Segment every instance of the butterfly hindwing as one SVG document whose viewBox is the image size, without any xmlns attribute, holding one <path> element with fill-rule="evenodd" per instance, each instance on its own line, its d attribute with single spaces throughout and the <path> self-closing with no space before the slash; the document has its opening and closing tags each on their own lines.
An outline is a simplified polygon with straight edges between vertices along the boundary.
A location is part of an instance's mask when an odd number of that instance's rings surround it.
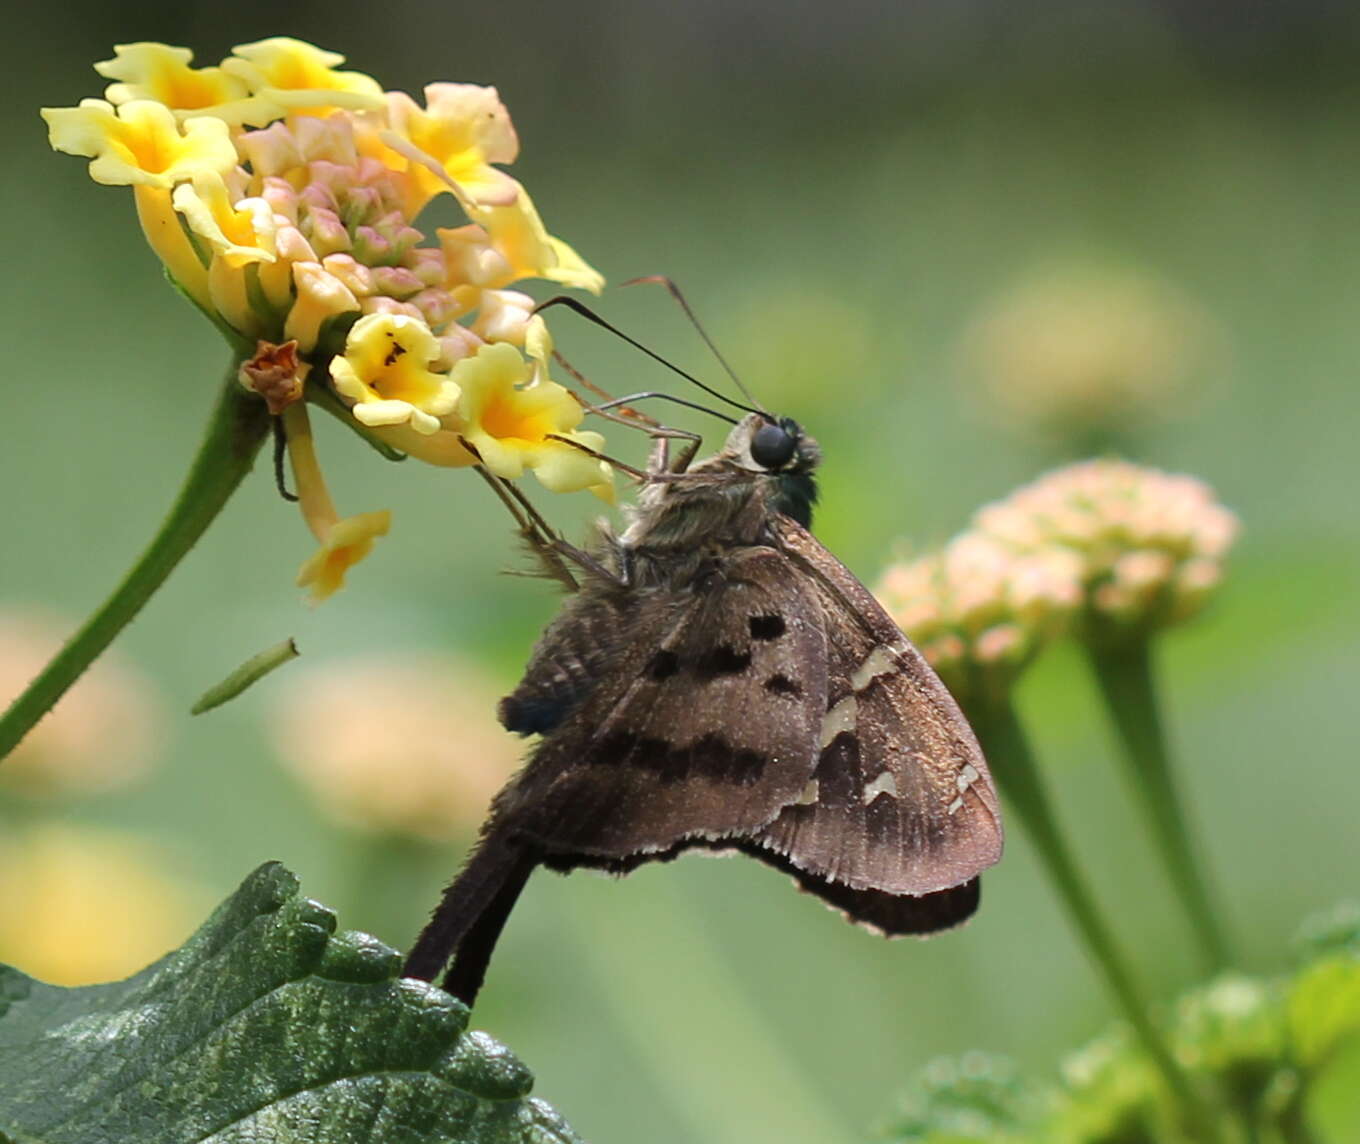
<svg viewBox="0 0 1360 1144">
<path fill-rule="evenodd" d="M 584 694 L 537 748 L 524 771 L 497 802 L 496 818 L 547 854 L 609 860 L 665 850 L 688 840 L 752 834 L 768 824 L 805 790 L 817 761 L 817 740 L 826 705 L 827 657 L 820 607 L 806 579 L 796 575 L 787 556 L 773 548 L 743 545 L 707 562 L 689 584 L 629 594 L 629 607 L 615 608 L 606 590 L 576 598 L 502 710 L 529 711 L 541 693 L 552 692 L 564 675 L 592 675 L 595 683 L 581 685 Z M 614 650 L 585 668 L 563 662 L 562 647 L 581 647 L 580 630 L 599 630 L 614 623 L 607 645 Z"/>
<path fill-rule="evenodd" d="M 808 798 L 787 808 L 752 840 L 810 876 L 858 890 L 917 896 L 950 891 L 969 882 L 999 858 L 1002 838 L 996 794 L 976 739 L 950 694 L 861 583 L 805 530 L 785 517 L 777 523 L 779 542 L 817 598 L 826 628 L 828 685 L 827 708 L 818 740 L 820 752 Z"/>
</svg>

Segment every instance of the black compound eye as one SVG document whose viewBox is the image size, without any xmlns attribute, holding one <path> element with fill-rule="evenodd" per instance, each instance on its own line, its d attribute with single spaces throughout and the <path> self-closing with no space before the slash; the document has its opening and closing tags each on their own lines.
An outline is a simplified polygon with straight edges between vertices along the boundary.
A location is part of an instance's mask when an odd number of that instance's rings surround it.
<svg viewBox="0 0 1360 1144">
<path fill-rule="evenodd" d="M 792 459 L 796 451 L 797 439 L 778 424 L 766 422 L 751 437 L 750 452 L 752 460 L 763 468 L 773 470 L 782 467 Z"/>
</svg>

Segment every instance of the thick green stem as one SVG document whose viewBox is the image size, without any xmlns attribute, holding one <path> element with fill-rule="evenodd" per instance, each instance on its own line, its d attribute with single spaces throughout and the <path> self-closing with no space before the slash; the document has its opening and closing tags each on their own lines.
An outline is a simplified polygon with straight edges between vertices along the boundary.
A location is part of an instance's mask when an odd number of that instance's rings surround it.
<svg viewBox="0 0 1360 1144">
<path fill-rule="evenodd" d="M 1009 699 L 1001 698 L 969 705 L 968 713 L 1002 793 L 1022 823 L 1084 943 L 1129 1024 L 1163 1078 L 1195 1140 L 1208 1143 L 1221 1140 L 1216 1116 L 1205 1104 L 1189 1076 L 1180 1066 L 1150 1015 L 1149 1007 L 1067 844 L 1025 734 Z"/>
<path fill-rule="evenodd" d="M 1176 786 L 1155 685 L 1150 641 L 1141 638 L 1117 644 L 1090 645 L 1090 660 L 1107 709 L 1121 742 L 1131 782 L 1142 799 L 1169 875 L 1211 970 L 1218 972 L 1232 962 L 1224 927 L 1209 890 L 1207 879 L 1195 853 L 1187 820 Z"/>
<path fill-rule="evenodd" d="M 269 430 L 270 420 L 263 401 L 243 389 L 236 380 L 237 364 L 233 361 L 202 444 L 174 504 L 154 538 L 121 583 L 0 719 L 0 760 L 7 756 L 140 610 L 211 524 L 249 470 Z"/>
</svg>

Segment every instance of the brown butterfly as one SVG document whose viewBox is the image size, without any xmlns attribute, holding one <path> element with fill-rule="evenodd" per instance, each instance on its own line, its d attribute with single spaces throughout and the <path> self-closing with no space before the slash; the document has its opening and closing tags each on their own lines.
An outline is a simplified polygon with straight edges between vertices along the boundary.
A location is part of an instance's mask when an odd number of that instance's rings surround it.
<svg viewBox="0 0 1360 1144">
<path fill-rule="evenodd" d="M 973 732 L 943 684 L 862 584 L 808 532 L 820 450 L 795 422 L 754 411 L 737 423 L 719 453 L 693 464 L 692 445 L 671 459 L 668 440 L 657 441 L 631 521 L 620 534 L 605 530 L 589 554 L 541 534 L 535 543 L 560 575 L 567 561 L 579 567 L 580 586 L 542 635 L 519 686 L 500 705 L 500 719 L 510 731 L 541 736 L 524 767 L 497 796 L 473 854 L 438 906 L 407 960 L 405 974 L 430 981 L 453 958 L 443 986 L 471 1004 L 482 982 L 495 941 L 530 873 L 540 864 L 563 873 L 584 866 L 624 874 L 644 862 L 668 860 L 690 849 L 740 851 L 779 869 L 850 919 L 888 935 L 928 934 L 966 921 L 979 904 L 979 873 L 1001 857 L 1002 834 L 996 793 Z"/>
</svg>

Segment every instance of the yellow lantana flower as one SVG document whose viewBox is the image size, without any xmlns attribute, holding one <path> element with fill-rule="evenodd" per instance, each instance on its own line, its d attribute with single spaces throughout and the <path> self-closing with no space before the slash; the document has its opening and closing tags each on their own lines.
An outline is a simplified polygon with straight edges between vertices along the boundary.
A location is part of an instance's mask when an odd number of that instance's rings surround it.
<svg viewBox="0 0 1360 1144">
<path fill-rule="evenodd" d="M 293 305 L 293 268 L 278 255 L 278 226 L 271 205 L 262 198 L 234 198 L 224 179 L 215 172 L 202 172 L 174 189 L 171 200 L 174 209 L 196 238 L 211 252 L 208 274 L 208 294 L 212 309 L 222 316 L 232 328 L 249 337 L 267 333 L 267 317 L 260 311 L 270 306 L 278 319 Z M 253 265 L 255 271 L 249 276 L 242 271 Z"/>
<path fill-rule="evenodd" d="M 201 888 L 165 873 L 174 865 L 173 857 L 128 834 L 50 822 L 22 832 L 8 831 L 0 844 L 0 958 L 47 983 L 72 986 L 122 979 L 186 940 L 205 901 Z"/>
<path fill-rule="evenodd" d="M 368 75 L 355 71 L 336 71 L 335 67 L 344 62 L 344 56 L 289 37 L 274 37 L 233 48 L 233 55 L 222 62 L 222 71 L 245 82 L 255 99 L 285 110 L 290 114 L 324 116 L 334 109 L 376 111 L 383 107 L 384 99 L 380 85 Z M 277 111 L 272 115 L 251 121 L 264 123 L 278 115 Z"/>
<path fill-rule="evenodd" d="M 612 497 L 611 469 L 589 453 L 604 443 L 598 434 L 578 432 L 583 411 L 566 390 L 547 379 L 549 345 L 533 299 L 513 289 L 520 279 L 538 277 L 599 292 L 604 279 L 547 229 L 525 189 L 500 168 L 518 158 L 519 139 L 495 87 L 439 82 L 424 89 L 424 106 L 357 71 L 340 70 L 343 56 L 285 36 L 239 46 L 217 67 L 196 68 L 189 49 L 146 41 L 121 45 L 95 68 L 108 81 L 104 98 L 44 111 L 54 149 L 87 157 L 96 182 L 132 185 L 139 222 L 174 283 L 220 328 L 242 360 L 241 381 L 284 420 L 308 524 L 323 548 L 302 572 L 304 581 L 323 597 L 388 527 L 385 513 L 340 519 L 324 490 L 300 417 L 306 399 L 339 396 L 350 409 L 350 423 L 372 439 L 440 467 L 486 466 L 515 477 L 530 468 L 552 490 L 588 489 Z M 418 217 L 432 197 L 452 194 L 465 217 L 435 245 Z M 457 367 L 481 387 L 464 408 Z M 503 343 L 501 355 L 479 356 L 488 343 Z"/>
<path fill-rule="evenodd" d="M 222 258 L 235 270 L 253 262 L 273 262 L 272 240 L 275 229 L 272 208 L 261 198 L 242 199 L 234 203 L 222 176 L 215 171 L 196 172 L 192 180 L 176 187 L 172 197 L 173 206 L 184 218 L 190 229 L 210 244 L 215 255 Z"/>
<path fill-rule="evenodd" d="M 151 100 L 165 105 L 182 118 L 195 114 L 209 113 L 232 122 L 239 122 L 221 114 L 226 107 L 245 100 L 249 90 L 244 81 L 217 67 L 191 68 L 192 51 L 151 41 L 114 46 L 115 58 L 94 64 L 97 74 L 118 81 L 105 88 L 105 99 L 117 106 L 135 100 Z"/>
<path fill-rule="evenodd" d="M 376 313 L 361 318 L 349 332 L 344 355 L 331 360 L 331 375 L 338 392 L 352 405 L 354 417 L 366 426 L 409 424 L 417 433 L 432 434 L 441 429 L 439 418 L 453 411 L 460 395 L 459 386 L 447 376 L 428 368 L 441 357 L 441 345 L 426 325 L 405 315 Z"/>
<path fill-rule="evenodd" d="M 604 278 L 586 262 L 565 242 L 549 234 L 532 200 L 522 186 L 516 183 L 518 193 L 512 204 L 505 206 L 482 207 L 472 204 L 467 207 L 468 216 L 486 232 L 488 244 L 507 262 L 509 273 L 504 282 L 491 282 L 486 285 L 499 286 L 521 278 L 539 277 L 599 294 L 603 290 Z M 438 231 L 439 236 L 444 239 L 444 231 Z"/>
<path fill-rule="evenodd" d="M 305 402 L 294 402 L 283 409 L 282 415 L 288 452 L 297 488 L 297 495 L 304 518 L 321 547 L 302 565 L 297 578 L 298 587 L 310 588 L 313 603 L 323 601 L 343 586 L 347 571 L 369 554 L 376 539 L 389 533 L 391 515 L 387 509 L 340 519 L 318 464 Z"/>
<path fill-rule="evenodd" d="M 462 423 L 461 434 L 491 473 L 507 479 L 517 478 L 528 468 L 549 491 L 563 492 L 589 488 L 604 495 L 612 486 L 612 473 L 607 464 L 557 437 L 564 437 L 588 449 L 599 451 L 605 442 L 599 433 L 575 430 L 585 415 L 583 407 L 562 385 L 544 379 L 526 385 L 534 376 L 534 367 L 512 345 L 497 343 L 484 346 L 474 355 L 455 364 L 451 376 L 463 389 L 457 412 Z"/>
<path fill-rule="evenodd" d="M 327 529 L 317 552 L 304 563 L 298 574 L 297 586 L 310 589 L 313 602 L 321 602 L 343 586 L 348 569 L 369 555 L 376 539 L 387 534 L 390 528 L 391 513 L 388 509 L 339 519 Z"/>
<path fill-rule="evenodd" d="M 417 185 L 428 199 L 449 190 L 448 181 L 455 183 L 461 199 L 486 206 L 504 206 L 514 202 L 520 189 L 515 180 L 489 164 L 514 162 L 520 145 L 509 116 L 495 88 L 469 84 L 437 83 L 424 87 L 426 106 L 424 110 L 407 94 L 394 91 L 387 96 L 391 129 L 437 165 L 438 173 L 415 161 L 409 167 Z"/>
<path fill-rule="evenodd" d="M 304 354 L 315 348 L 323 324 L 330 318 L 360 309 L 358 299 L 340 280 L 317 262 L 294 262 L 292 268 L 296 292 L 296 300 L 285 322 L 284 334 L 286 339 L 296 339 Z"/>
<path fill-rule="evenodd" d="M 116 107 L 101 99 L 84 99 L 76 108 L 45 108 L 41 112 L 49 127 L 49 144 L 60 152 L 92 158 L 88 169 L 94 181 L 107 185 L 147 185 L 167 189 L 199 172 L 212 171 L 225 175 L 239 161 L 226 124 L 216 118 L 195 118 L 180 125 L 168 107 L 150 100 L 135 100 Z"/>
</svg>

